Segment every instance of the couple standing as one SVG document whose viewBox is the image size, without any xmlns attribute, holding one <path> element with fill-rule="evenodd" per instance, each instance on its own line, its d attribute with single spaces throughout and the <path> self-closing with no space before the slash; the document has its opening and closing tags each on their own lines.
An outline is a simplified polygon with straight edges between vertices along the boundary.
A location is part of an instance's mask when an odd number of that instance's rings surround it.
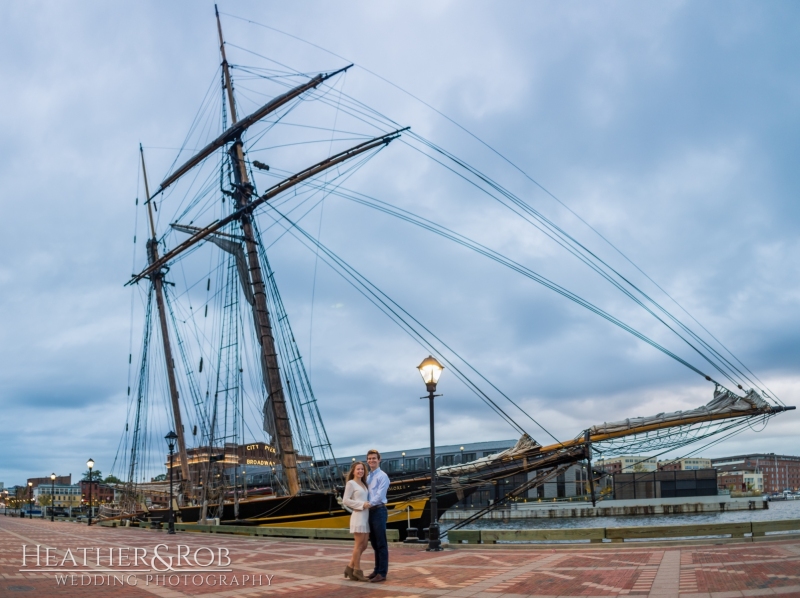
<svg viewBox="0 0 800 598">
<path fill-rule="evenodd" d="M 367 454 L 368 473 L 364 464 L 359 461 L 352 464 L 349 472 L 342 501 L 343 505 L 352 511 L 350 522 L 350 532 L 354 534 L 355 544 L 351 559 L 344 572 L 346 578 L 354 581 L 371 582 L 384 582 L 388 573 L 388 548 L 386 536 L 387 514 L 386 504 L 389 479 L 387 475 L 380 467 L 380 453 L 372 448 Z M 365 578 L 360 564 L 361 556 L 366 549 L 368 539 L 375 553 L 375 565 L 372 573 Z"/>
</svg>

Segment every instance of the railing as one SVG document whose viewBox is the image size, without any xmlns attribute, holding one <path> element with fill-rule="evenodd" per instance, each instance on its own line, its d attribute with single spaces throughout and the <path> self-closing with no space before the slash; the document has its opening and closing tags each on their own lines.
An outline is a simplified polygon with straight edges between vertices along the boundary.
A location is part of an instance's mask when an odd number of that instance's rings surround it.
<svg viewBox="0 0 800 598">
<path fill-rule="evenodd" d="M 575 542 L 588 541 L 592 543 L 599 543 L 604 541 L 621 542 L 629 540 L 690 539 L 704 537 L 727 536 L 731 538 L 762 537 L 769 533 L 782 532 L 800 532 L 800 519 L 792 520 L 758 521 L 749 522 L 666 526 L 639 526 L 608 528 L 582 528 L 503 530 L 457 530 L 446 533 L 450 544 L 495 544 L 499 542 L 525 542 L 529 543 L 558 541 L 567 542 Z"/>
</svg>

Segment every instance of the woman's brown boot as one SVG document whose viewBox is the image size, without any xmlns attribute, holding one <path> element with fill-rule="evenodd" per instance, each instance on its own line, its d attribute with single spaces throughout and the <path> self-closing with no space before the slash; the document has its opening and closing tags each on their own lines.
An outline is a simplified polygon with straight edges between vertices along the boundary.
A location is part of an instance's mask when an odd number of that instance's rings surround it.
<svg viewBox="0 0 800 598">
<path fill-rule="evenodd" d="M 344 576 L 347 580 L 347 578 L 352 578 L 353 572 L 353 568 L 348 565 L 345 569 L 344 572 Z"/>
<path fill-rule="evenodd" d="M 363 571 L 359 569 L 353 571 L 353 575 L 351 579 L 362 582 L 369 582 L 368 578 L 364 576 Z"/>
</svg>

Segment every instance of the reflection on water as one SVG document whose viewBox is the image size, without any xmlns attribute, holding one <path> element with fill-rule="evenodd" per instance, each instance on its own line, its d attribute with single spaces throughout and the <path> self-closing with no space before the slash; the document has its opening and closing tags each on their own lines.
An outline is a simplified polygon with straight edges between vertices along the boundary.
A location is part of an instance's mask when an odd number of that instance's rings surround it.
<svg viewBox="0 0 800 598">
<path fill-rule="evenodd" d="M 648 526 L 711 523 L 726 523 L 771 520 L 800 519 L 800 500 L 769 503 L 769 509 L 738 511 L 712 513 L 624 516 L 538 519 L 480 520 L 466 526 L 461 529 L 537 529 Z M 441 527 L 445 529 L 457 522 L 448 522 Z"/>
</svg>

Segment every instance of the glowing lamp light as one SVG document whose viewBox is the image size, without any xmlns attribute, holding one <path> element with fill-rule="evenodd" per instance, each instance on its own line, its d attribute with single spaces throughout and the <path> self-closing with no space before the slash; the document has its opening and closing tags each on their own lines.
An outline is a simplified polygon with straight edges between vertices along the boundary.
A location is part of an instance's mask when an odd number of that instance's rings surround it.
<svg viewBox="0 0 800 598">
<path fill-rule="evenodd" d="M 421 364 L 417 367 L 429 391 L 430 392 L 435 391 L 439 378 L 444 368 L 433 356 L 430 356 L 423 360 Z"/>
</svg>

